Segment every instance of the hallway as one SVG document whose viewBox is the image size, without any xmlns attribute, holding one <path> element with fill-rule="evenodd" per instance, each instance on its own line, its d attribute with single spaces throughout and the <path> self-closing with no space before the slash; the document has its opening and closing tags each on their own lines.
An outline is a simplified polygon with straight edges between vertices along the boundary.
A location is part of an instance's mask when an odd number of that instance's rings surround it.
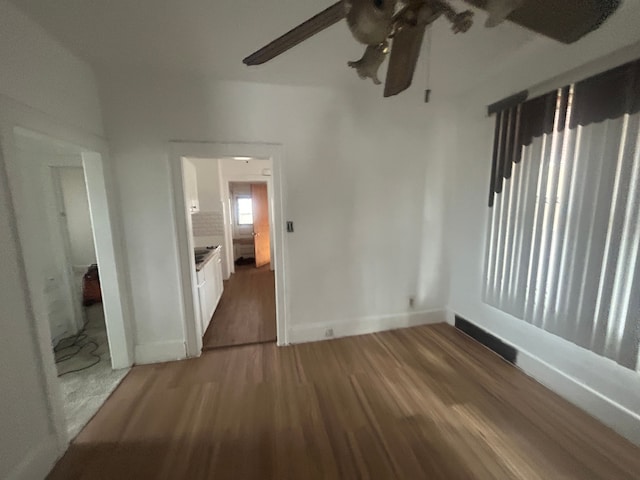
<svg viewBox="0 0 640 480">
<path fill-rule="evenodd" d="M 352 479 L 356 478 L 455 479 L 634 479 L 640 469 L 640 449 L 449 325 L 440 324 L 280 348 L 271 343 L 205 352 L 199 359 L 135 367 L 74 442 L 48 478 L 65 480 L 98 478 L 175 479 Z"/>
<path fill-rule="evenodd" d="M 269 270 L 269 265 L 258 268 L 248 265 L 236 267 L 236 273 L 225 283 L 223 295 L 213 317 L 212 321 L 203 338 L 203 350 L 258 343 L 276 342 L 276 334 L 275 280 L 273 271 Z"/>
</svg>

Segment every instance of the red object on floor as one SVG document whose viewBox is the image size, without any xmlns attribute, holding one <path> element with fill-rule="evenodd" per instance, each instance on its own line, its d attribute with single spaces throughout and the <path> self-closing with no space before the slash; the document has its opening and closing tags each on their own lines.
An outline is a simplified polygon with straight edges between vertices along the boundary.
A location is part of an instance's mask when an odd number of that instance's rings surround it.
<svg viewBox="0 0 640 480">
<path fill-rule="evenodd" d="M 86 273 L 84 274 L 82 284 L 83 306 L 89 306 L 97 303 L 101 303 L 102 301 L 98 268 L 97 264 L 93 264 L 88 269 Z"/>
</svg>

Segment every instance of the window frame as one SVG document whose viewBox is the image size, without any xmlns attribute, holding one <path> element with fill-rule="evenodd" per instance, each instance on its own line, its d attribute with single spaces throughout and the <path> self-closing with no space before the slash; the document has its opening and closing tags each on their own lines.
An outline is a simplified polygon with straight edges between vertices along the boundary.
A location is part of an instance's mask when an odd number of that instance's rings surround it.
<svg viewBox="0 0 640 480">
<path fill-rule="evenodd" d="M 254 222 L 254 215 L 252 202 L 252 198 L 250 195 L 246 195 L 242 194 L 243 195 L 234 195 L 235 213 L 235 220 L 236 226 L 240 227 L 244 227 L 253 226 Z M 240 223 L 240 200 L 244 199 L 248 199 L 251 203 L 251 223 Z"/>
</svg>

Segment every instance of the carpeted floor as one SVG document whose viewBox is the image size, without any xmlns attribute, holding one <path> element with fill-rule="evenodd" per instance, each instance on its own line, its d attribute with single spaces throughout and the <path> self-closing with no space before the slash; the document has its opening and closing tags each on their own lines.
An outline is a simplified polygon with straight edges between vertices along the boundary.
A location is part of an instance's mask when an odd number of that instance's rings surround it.
<svg viewBox="0 0 640 480">
<path fill-rule="evenodd" d="M 128 369 L 118 370 L 112 370 L 103 311 L 101 303 L 85 309 L 88 323 L 85 331 L 86 337 L 82 337 L 77 340 L 74 347 L 59 350 L 56 354 L 56 359 L 63 359 L 77 350 L 78 354 L 56 364 L 64 398 L 64 410 L 70 438 L 74 438 L 95 414 L 128 372 Z M 59 346 L 65 347 L 70 341 Z M 71 371 L 84 369 L 75 373 Z"/>
</svg>

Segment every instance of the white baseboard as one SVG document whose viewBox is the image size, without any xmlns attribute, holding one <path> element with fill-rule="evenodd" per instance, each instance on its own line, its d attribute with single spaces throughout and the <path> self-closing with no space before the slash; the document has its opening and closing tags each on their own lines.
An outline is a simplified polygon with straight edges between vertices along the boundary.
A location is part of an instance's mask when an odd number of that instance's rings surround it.
<svg viewBox="0 0 640 480">
<path fill-rule="evenodd" d="M 588 413 L 632 442 L 640 446 L 640 416 L 620 405 L 540 359 L 526 352 L 518 351 L 516 365 L 528 375 L 559 395 Z"/>
<path fill-rule="evenodd" d="M 445 311 L 446 319 L 446 323 L 448 323 L 450 325 L 455 326 L 455 313 L 454 311 L 450 309 L 446 309 Z"/>
<path fill-rule="evenodd" d="M 620 404 L 548 362 L 524 349 L 516 343 L 496 333 L 486 326 L 466 319 L 475 325 L 509 345 L 513 346 L 518 352 L 515 365 L 526 374 L 565 399 L 580 408 L 635 444 L 640 445 L 640 415 Z M 447 310 L 448 323 L 454 325 L 455 315 L 453 311 Z"/>
<path fill-rule="evenodd" d="M 186 359 L 186 353 L 184 341 L 179 340 L 156 342 L 136 345 L 135 350 L 135 364 L 148 364 L 165 362 Z"/>
<path fill-rule="evenodd" d="M 47 476 L 62 453 L 58 451 L 58 443 L 55 436 L 50 435 L 28 453 L 16 467 L 5 477 L 9 480 L 27 480 L 42 479 Z"/>
<path fill-rule="evenodd" d="M 312 323 L 314 324 L 291 326 L 289 333 L 289 342 L 293 344 L 318 341 L 350 336 L 366 334 L 389 330 L 436 323 L 442 323 L 446 321 L 446 315 L 444 310 L 429 311 L 393 314 L 382 316 L 351 319 L 340 321 Z M 327 329 L 333 329 L 333 337 L 325 336 Z"/>
</svg>

